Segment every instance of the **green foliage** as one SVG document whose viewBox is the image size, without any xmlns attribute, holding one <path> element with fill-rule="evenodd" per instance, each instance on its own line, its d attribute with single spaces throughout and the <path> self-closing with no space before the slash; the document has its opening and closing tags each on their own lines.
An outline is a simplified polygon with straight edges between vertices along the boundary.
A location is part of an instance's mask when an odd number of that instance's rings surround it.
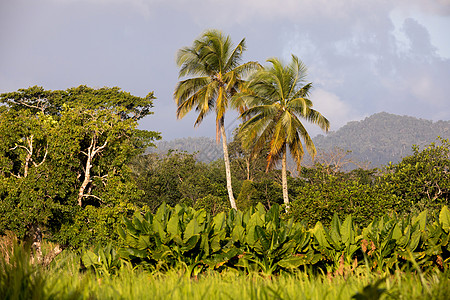
<svg viewBox="0 0 450 300">
<path fill-rule="evenodd" d="M 352 299 L 361 300 L 376 300 L 380 299 L 382 295 L 386 292 L 386 288 L 379 288 L 379 287 L 385 280 L 386 279 L 382 278 L 380 279 L 379 279 L 375 282 L 365 286 L 361 291 L 352 296 Z"/>
<path fill-rule="evenodd" d="M 256 205 L 255 200 L 255 196 L 257 192 L 257 191 L 253 185 L 253 182 L 249 180 L 245 180 L 242 185 L 241 188 L 239 195 L 236 201 L 238 209 L 243 210 L 245 210 L 251 207 Z"/>
<path fill-rule="evenodd" d="M 60 91 L 47 91 L 39 87 L 34 87 L 0 95 L 0 102 L 4 104 L 0 110 L 0 131 L 2 135 L 0 146 L 0 232 L 12 229 L 22 240 L 31 227 L 40 226 L 48 238 L 76 247 L 94 240 L 93 229 L 108 226 L 110 217 L 124 211 L 120 206 L 124 207 L 142 195 L 132 180 L 127 164 L 133 157 L 141 153 L 159 137 L 159 133 L 137 130 L 137 120 L 149 114 L 154 97 L 152 93 L 144 98 L 135 97 L 117 88 L 92 89 L 84 86 Z M 87 225 L 76 224 L 77 219 L 81 219 L 89 215 Z M 79 228 L 82 232 L 60 231 L 72 226 Z M 99 233 L 100 240 L 105 237 Z"/>
<path fill-rule="evenodd" d="M 214 216 L 221 212 L 225 212 L 229 210 L 229 204 L 226 198 L 227 197 L 224 197 L 214 196 L 210 194 L 198 200 L 193 207 L 195 210 L 203 209 L 213 216 Z"/>
<path fill-rule="evenodd" d="M 285 204 L 289 204 L 287 181 L 286 158 L 289 151 L 295 162 L 298 170 L 300 170 L 300 165 L 304 154 L 303 141 L 307 151 L 313 157 L 317 153 L 311 138 L 300 120 L 305 120 L 317 125 L 325 131 L 329 130 L 329 121 L 317 111 L 312 108 L 312 102 L 308 98 L 312 84 L 305 81 L 307 67 L 293 54 L 290 64 L 283 64 L 279 59 L 273 58 L 267 60 L 271 65 L 257 71 L 251 75 L 246 88 L 234 97 L 234 101 L 247 108 L 240 116 L 244 121 L 239 130 L 239 135 L 245 149 L 250 149 L 253 156 L 259 153 L 268 145 L 266 170 L 272 169 L 281 159 L 282 165 L 282 175 L 283 199 Z"/>
<path fill-rule="evenodd" d="M 432 143 L 421 151 L 418 146 L 413 147 L 413 155 L 406 157 L 400 162 L 396 164 L 390 164 L 386 169 L 385 173 L 380 180 L 382 187 L 385 191 L 401 199 L 401 203 L 397 210 L 404 213 L 408 213 L 412 211 L 421 211 L 425 209 L 437 210 L 440 206 L 444 204 L 448 205 L 450 200 L 450 148 L 449 139 L 439 139 L 440 144 Z"/>
<path fill-rule="evenodd" d="M 387 193 L 381 193 L 378 187 L 371 184 L 362 184 L 358 178 L 344 178 L 335 174 L 327 174 L 319 168 L 308 178 L 309 182 L 299 183 L 294 191 L 295 198 L 291 206 L 291 215 L 297 220 L 301 220 L 312 226 L 319 221 L 326 225 L 330 224 L 335 213 L 341 218 L 345 218 L 346 215 L 351 214 L 357 224 L 363 225 L 367 225 L 374 217 L 381 216 L 392 211 L 400 201 L 397 197 Z"/>
<path fill-rule="evenodd" d="M 170 151 L 164 156 L 150 154 L 138 157 L 132 162 L 131 167 L 139 189 L 145 193 L 140 200 L 136 200 L 135 203 L 148 206 L 151 211 L 155 211 L 163 203 L 173 206 L 182 202 L 190 204 L 192 206 L 196 205 L 199 200 L 206 209 L 207 199 L 201 200 L 206 197 L 217 197 L 222 198 L 227 196 L 225 175 L 222 164 L 216 163 L 204 164 L 195 160 L 194 155 L 176 151 Z"/>
<path fill-rule="evenodd" d="M 134 263 L 143 264 L 149 269 L 185 268 L 188 275 L 195 275 L 205 269 L 222 269 L 226 267 L 249 272 L 261 272 L 267 275 L 283 272 L 291 272 L 301 267 L 308 270 L 323 271 L 332 274 L 341 275 L 363 269 L 372 269 L 382 273 L 406 268 L 423 270 L 434 269 L 446 270 L 450 255 L 449 241 L 450 237 L 450 212 L 445 205 L 441 210 L 441 214 L 428 220 L 426 211 L 414 217 L 398 220 L 386 217 L 377 218 L 365 227 L 361 229 L 354 225 L 352 216 L 348 215 L 342 223 L 336 213 L 329 227 L 325 227 L 319 221 L 310 230 L 292 219 L 285 220 L 281 218 L 281 210 L 279 205 L 274 205 L 267 211 L 260 202 L 256 207 L 243 212 L 231 209 L 228 213 L 222 212 L 212 218 L 204 209 L 198 210 L 178 205 L 173 208 L 162 205 L 155 214 L 136 214 L 132 220 L 124 219 L 124 225 L 119 232 L 125 244 L 119 251 L 122 257 Z"/>
<path fill-rule="evenodd" d="M 151 295 L 151 299 L 167 299 L 168 295 L 172 299 L 233 299 L 237 298 L 252 299 L 295 299 L 301 297 L 312 299 L 378 299 L 381 293 L 381 298 L 418 299 L 447 299 L 450 291 L 448 271 L 440 272 L 426 272 L 419 274 L 415 271 L 397 269 L 393 274 L 378 274 L 365 269 L 350 276 L 343 276 L 299 271 L 291 273 L 283 272 L 276 276 L 262 276 L 256 273 L 245 273 L 230 269 L 219 272 L 210 270 L 193 277 L 184 276 L 179 268 L 171 269 L 165 272 L 148 272 L 139 267 L 135 268 L 125 265 L 116 271 L 114 276 L 106 276 L 80 269 L 80 256 L 71 251 L 61 253 L 48 268 L 34 268 L 29 263 L 28 256 L 23 249 L 19 249 L 20 254 L 7 262 L 23 260 L 23 264 L 11 264 L 5 268 L 0 267 L 0 279 L 8 278 L 17 280 L 11 281 L 0 281 L 0 290 L 4 299 L 144 299 Z M 4 255 L 0 255 L 0 261 L 5 261 Z M 19 276 L 13 274 L 23 274 Z"/>
<path fill-rule="evenodd" d="M 85 268 L 94 270 L 96 274 L 109 276 L 117 273 L 117 271 L 122 267 L 122 262 L 114 249 L 110 243 L 106 247 L 97 246 L 92 250 L 85 250 L 81 257 L 81 260 Z"/>
<path fill-rule="evenodd" d="M 283 204 L 282 192 L 282 188 L 280 184 L 273 180 L 263 179 L 263 180 L 252 182 L 254 181 L 244 181 L 239 194 L 237 201 L 239 210 L 245 210 L 252 206 L 255 206 L 259 203 L 263 204 L 265 207 L 269 208 L 275 204 Z M 274 172 L 272 170 L 272 175 Z"/>
<path fill-rule="evenodd" d="M 47 294 L 44 285 L 45 279 L 39 267 L 30 263 L 30 250 L 23 247 L 15 242 L 10 249 L 1 249 L 3 250 L 0 256 L 0 295 L 2 295 L 2 299 L 49 299 L 46 297 L 52 295 Z"/>
</svg>

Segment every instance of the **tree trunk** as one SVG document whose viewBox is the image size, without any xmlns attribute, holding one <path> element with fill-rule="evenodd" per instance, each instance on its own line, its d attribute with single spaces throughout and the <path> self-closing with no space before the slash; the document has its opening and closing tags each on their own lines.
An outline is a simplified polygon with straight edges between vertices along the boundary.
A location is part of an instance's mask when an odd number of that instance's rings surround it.
<svg viewBox="0 0 450 300">
<path fill-rule="evenodd" d="M 83 153 L 87 156 L 87 160 L 85 168 L 85 176 L 82 184 L 79 190 L 77 202 L 80 207 L 82 206 L 82 200 L 85 195 L 85 190 L 87 186 L 91 181 L 91 177 L 90 172 L 92 167 L 92 163 L 95 155 L 103 150 L 106 146 L 108 142 L 108 140 L 106 140 L 104 144 L 101 146 L 97 146 L 97 138 L 98 137 L 94 136 L 91 139 L 91 143 L 87 150 L 88 150 L 86 154 L 86 152 L 81 152 Z"/>
<path fill-rule="evenodd" d="M 92 160 L 91 151 L 89 151 L 89 153 L 86 164 L 85 171 L 85 176 L 82 184 L 79 190 L 77 202 L 80 207 L 82 206 L 82 200 L 84 196 L 84 192 L 87 186 L 90 182 L 90 172 L 92 165 Z"/>
<path fill-rule="evenodd" d="M 235 201 L 233 194 L 231 180 L 231 175 L 229 157 L 226 137 L 225 130 L 223 123 L 220 129 L 222 138 L 222 140 L 225 166 L 226 174 L 227 187 L 230 203 L 232 208 L 237 209 Z"/>
<path fill-rule="evenodd" d="M 289 208 L 288 188 L 287 186 L 287 177 L 286 158 L 287 155 L 286 150 L 286 146 L 283 147 L 285 147 L 284 152 L 282 158 L 282 187 L 284 204 L 286 205 L 286 212 Z"/>
<path fill-rule="evenodd" d="M 250 158 L 247 158 L 246 161 L 246 166 L 247 176 L 247 180 L 250 180 Z"/>
</svg>

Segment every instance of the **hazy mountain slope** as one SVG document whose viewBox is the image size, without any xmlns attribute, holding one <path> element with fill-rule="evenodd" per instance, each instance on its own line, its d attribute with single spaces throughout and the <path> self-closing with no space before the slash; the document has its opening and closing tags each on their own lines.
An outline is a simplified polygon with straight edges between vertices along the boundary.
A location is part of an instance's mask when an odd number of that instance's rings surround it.
<svg viewBox="0 0 450 300">
<path fill-rule="evenodd" d="M 196 153 L 197 160 L 208 163 L 223 157 L 222 142 L 218 143 L 213 139 L 205 137 L 199 137 L 197 138 L 190 137 L 186 138 L 175 139 L 170 141 L 162 141 L 157 143 L 157 148 L 149 148 L 150 152 L 154 152 L 162 154 L 166 154 L 170 150 L 176 150 L 185 151 L 189 153 Z"/>
<path fill-rule="evenodd" d="M 337 147 L 352 151 L 352 157 L 362 161 L 370 161 L 372 167 L 378 167 L 386 164 L 390 161 L 395 162 L 399 161 L 403 157 L 411 154 L 412 145 L 416 145 L 423 146 L 435 142 L 437 137 L 450 138 L 450 121 L 442 121 L 434 122 L 407 116 L 401 116 L 383 112 L 372 115 L 361 121 L 350 122 L 335 132 L 331 132 L 325 136 L 321 135 L 314 138 L 314 142 L 317 148 L 322 149 L 330 149 Z"/>
<path fill-rule="evenodd" d="M 352 150 L 351 157 L 361 162 L 371 161 L 371 167 L 378 167 L 386 164 L 390 161 L 397 162 L 403 157 L 411 154 L 412 144 L 423 146 L 435 142 L 437 137 L 450 138 L 450 121 L 442 121 L 434 122 L 407 116 L 401 116 L 383 112 L 375 114 L 360 121 L 349 122 L 337 131 L 315 137 L 314 141 L 316 148 L 328 151 L 336 147 L 346 150 Z M 221 142 L 218 145 L 214 139 L 204 137 L 198 138 L 187 137 L 170 141 L 162 141 L 156 144 L 158 148 L 149 151 L 165 154 L 170 149 L 176 149 L 193 153 L 197 153 L 197 159 L 204 162 L 209 162 L 223 157 Z M 302 165 L 310 165 L 311 161 L 306 156 Z"/>
</svg>

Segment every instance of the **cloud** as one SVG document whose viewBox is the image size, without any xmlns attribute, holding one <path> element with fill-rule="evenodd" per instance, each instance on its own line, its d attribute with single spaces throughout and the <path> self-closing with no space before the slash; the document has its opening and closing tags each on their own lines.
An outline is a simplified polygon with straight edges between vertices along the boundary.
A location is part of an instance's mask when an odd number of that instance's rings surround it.
<svg viewBox="0 0 450 300">
<path fill-rule="evenodd" d="M 359 115 L 359 113 L 355 110 L 347 103 L 341 100 L 338 95 L 320 88 L 313 90 L 310 98 L 314 104 L 313 108 L 320 112 L 324 116 L 330 121 L 330 130 L 336 130 L 347 123 L 349 121 L 362 119 L 365 115 Z"/>
<path fill-rule="evenodd" d="M 53 89 L 65 88 L 82 84 L 101 86 L 117 85 L 128 91 L 143 96 L 153 89 L 158 99 L 155 103 L 157 113 L 144 122 L 147 128 L 161 130 L 165 136 L 176 137 L 194 135 L 214 134 L 214 117 L 194 131 L 192 118 L 175 122 L 175 105 L 172 98 L 173 88 L 177 80 L 177 70 L 174 61 L 176 50 L 189 44 L 206 28 L 218 28 L 230 35 L 235 43 L 246 36 L 248 50 L 243 58 L 263 62 L 266 58 L 276 56 L 289 60 L 291 53 L 295 54 L 309 67 L 308 78 L 315 86 L 314 99 L 316 108 L 332 120 L 333 130 L 340 124 L 380 111 L 430 118 L 450 119 L 449 101 L 450 85 L 446 82 L 450 76 L 450 60 L 440 56 L 443 48 L 435 43 L 437 30 L 446 28 L 441 20 L 433 26 L 437 28 L 434 32 L 426 18 L 417 17 L 417 10 L 431 18 L 438 15 L 440 20 L 449 14 L 450 0 L 339 0 L 335 1 L 321 0 L 227 0 L 44 0 L 37 2 L 33 0 L 6 1 L 0 12 L 0 34 L 4 43 L 0 50 L 0 89 L 7 91 L 36 84 Z M 440 37 L 450 44 L 449 38 L 443 33 Z"/>
</svg>

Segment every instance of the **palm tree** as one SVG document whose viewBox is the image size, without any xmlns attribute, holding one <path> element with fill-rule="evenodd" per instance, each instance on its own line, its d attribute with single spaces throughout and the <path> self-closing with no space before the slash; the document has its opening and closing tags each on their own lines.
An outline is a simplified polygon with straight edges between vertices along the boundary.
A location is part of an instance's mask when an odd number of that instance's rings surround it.
<svg viewBox="0 0 450 300">
<path fill-rule="evenodd" d="M 248 62 L 244 64 L 240 64 L 243 52 L 245 48 L 245 38 L 234 48 L 230 37 L 223 35 L 219 30 L 208 30 L 202 36 L 194 41 L 191 47 L 184 47 L 178 51 L 176 61 L 179 69 L 179 77 L 192 77 L 187 79 L 179 81 L 174 92 L 174 98 L 177 104 L 177 118 L 182 118 L 195 107 L 198 114 L 194 126 L 198 126 L 207 114 L 214 111 L 216 116 L 216 138 L 217 142 L 222 138 L 228 195 L 232 208 L 237 209 L 232 191 L 230 167 L 224 123 L 226 111 L 230 104 L 231 97 L 237 93 L 244 84 L 243 78 L 248 72 L 260 66 L 255 62 Z"/>
<path fill-rule="evenodd" d="M 329 130 L 329 121 L 312 107 L 312 102 L 307 98 L 312 87 L 311 83 L 305 83 L 307 67 L 293 54 L 291 64 L 285 65 L 279 60 L 275 58 L 267 59 L 271 65 L 257 71 L 249 80 L 247 89 L 235 96 L 233 100 L 239 105 L 245 105 L 249 108 L 241 116 L 245 121 L 240 130 L 240 135 L 245 147 L 252 149 L 253 153 L 259 153 L 264 146 L 269 143 L 266 172 L 282 159 L 282 177 L 283 199 L 287 207 L 289 202 L 287 185 L 286 160 L 288 148 L 296 163 L 298 171 L 300 171 L 302 158 L 304 154 L 304 150 L 301 140 L 303 140 L 307 150 L 313 158 L 316 154 L 316 150 L 312 140 L 302 123 L 302 119 L 317 125 L 325 131 Z"/>
</svg>

